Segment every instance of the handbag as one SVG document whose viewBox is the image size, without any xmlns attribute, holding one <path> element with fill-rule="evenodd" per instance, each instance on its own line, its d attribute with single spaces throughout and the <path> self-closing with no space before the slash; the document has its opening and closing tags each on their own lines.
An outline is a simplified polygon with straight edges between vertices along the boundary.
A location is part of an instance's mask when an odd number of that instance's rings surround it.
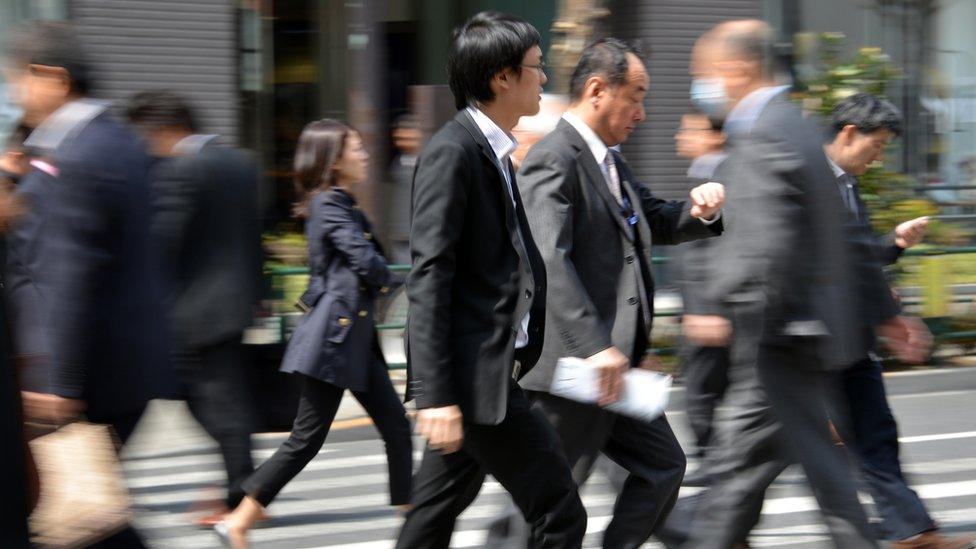
<svg viewBox="0 0 976 549">
<path fill-rule="evenodd" d="M 32 543 L 39 547 L 50 548 L 82 547 L 92 544 L 124 529 L 129 523 L 131 516 L 130 500 L 117 452 L 117 445 L 110 426 L 75 421 L 51 433 L 30 441 L 30 449 L 36 462 L 41 484 L 39 501 L 29 520 Z"/>
</svg>

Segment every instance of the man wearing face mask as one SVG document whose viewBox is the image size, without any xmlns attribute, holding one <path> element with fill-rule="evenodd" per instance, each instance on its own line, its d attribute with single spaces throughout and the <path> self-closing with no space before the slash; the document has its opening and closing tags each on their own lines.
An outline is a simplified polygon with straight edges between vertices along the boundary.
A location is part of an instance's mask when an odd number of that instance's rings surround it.
<svg viewBox="0 0 976 549">
<path fill-rule="evenodd" d="M 834 373 L 865 356 L 874 338 L 862 330 L 898 314 L 891 293 L 876 291 L 871 312 L 865 309 L 854 292 L 874 258 L 857 255 L 847 227 L 850 219 L 821 147 L 821 133 L 785 96 L 786 87 L 777 85 L 774 74 L 773 35 L 762 21 L 748 20 L 722 23 L 701 38 L 694 48 L 692 98 L 700 109 L 725 123 L 729 156 L 722 169 L 729 191 L 726 243 L 713 263 L 712 285 L 706 290 L 722 312 L 715 315 L 685 315 L 685 334 L 694 343 L 707 346 L 730 345 L 730 384 L 714 434 L 716 444 L 707 464 L 713 483 L 697 511 L 687 547 L 724 548 L 740 546 L 758 519 L 765 490 L 792 458 L 802 463 L 835 546 L 843 548 L 876 547 L 844 455 L 831 441 L 826 412 L 833 394 Z"/>
<path fill-rule="evenodd" d="M 972 546 L 973 537 L 953 538 L 941 536 L 918 495 L 907 484 L 900 466 L 897 426 L 886 397 L 881 364 L 871 352 L 841 372 L 841 384 L 847 410 L 837 415 L 849 418 L 850 423 L 835 422 L 848 448 L 856 454 L 881 519 L 882 538 L 896 540 L 891 547 L 904 548 L 962 549 Z M 929 219 L 924 217 L 901 223 L 894 231 L 883 237 L 876 237 L 872 230 L 867 209 L 859 194 L 856 177 L 866 172 L 870 164 L 881 159 L 886 146 L 901 132 L 902 116 L 891 102 L 860 92 L 838 103 L 831 114 L 825 151 L 847 207 L 851 212 L 865 248 L 872 249 L 880 263 L 893 264 L 904 250 L 921 242 Z M 931 342 L 931 337 L 924 325 L 917 319 L 898 316 L 887 321 L 880 333 L 892 342 L 907 341 L 903 349 L 896 349 L 898 354 L 918 361 L 923 360 Z M 881 291 L 890 291 L 881 280 Z M 865 288 L 861 293 L 869 295 L 872 288 Z"/>
<path fill-rule="evenodd" d="M 619 398 L 625 371 L 640 366 L 648 349 L 653 307 L 654 283 L 651 272 L 651 244 L 672 244 L 716 236 L 722 232 L 719 210 L 725 198 L 722 185 L 708 182 L 691 190 L 688 201 L 666 201 L 655 198 L 646 185 L 637 182 L 623 157 L 615 150 L 646 117 L 643 104 L 650 81 L 639 48 L 609 37 L 585 48 L 570 81 L 570 107 L 554 130 L 530 149 L 519 171 L 519 187 L 529 223 L 545 265 L 547 288 L 544 344 L 539 362 L 520 382 L 530 392 L 534 407 L 547 417 L 559 433 L 577 483 L 585 482 L 595 457 L 602 452 L 629 472 L 617 500 L 613 517 L 604 534 L 603 547 L 616 549 L 641 547 L 669 513 L 678 494 L 685 467 L 685 457 L 664 415 L 649 423 L 609 412 L 598 406 L 579 403 L 549 394 L 558 359 L 565 357 L 582 357 L 599 369 L 601 381 L 601 406 Z"/>
</svg>

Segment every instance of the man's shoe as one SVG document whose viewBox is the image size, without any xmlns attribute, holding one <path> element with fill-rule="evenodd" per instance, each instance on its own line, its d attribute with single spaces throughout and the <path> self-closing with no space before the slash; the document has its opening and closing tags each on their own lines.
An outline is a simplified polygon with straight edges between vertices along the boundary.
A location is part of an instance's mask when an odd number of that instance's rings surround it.
<svg viewBox="0 0 976 549">
<path fill-rule="evenodd" d="M 936 531 L 929 531 L 905 540 L 898 541 L 891 544 L 891 549 L 971 549 L 976 547 L 976 539 L 971 536 L 961 537 L 947 537 L 940 534 Z"/>
</svg>

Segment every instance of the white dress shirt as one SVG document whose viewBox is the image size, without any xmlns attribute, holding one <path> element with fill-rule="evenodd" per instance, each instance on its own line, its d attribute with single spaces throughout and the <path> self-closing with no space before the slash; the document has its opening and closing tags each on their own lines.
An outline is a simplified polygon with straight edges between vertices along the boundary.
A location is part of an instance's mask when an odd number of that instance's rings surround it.
<svg viewBox="0 0 976 549">
<path fill-rule="evenodd" d="M 514 208 L 515 203 L 514 190 L 512 186 L 511 175 L 508 168 L 510 164 L 510 156 L 518 146 L 516 139 L 501 128 L 485 114 L 474 106 L 470 106 L 465 109 L 487 140 L 496 157 L 497 167 L 506 183 L 506 187 Z M 528 328 L 531 314 L 527 311 L 521 322 L 517 333 L 515 345 L 515 349 L 524 348 L 528 343 Z M 516 223 L 516 230 L 519 242 L 524 244 L 519 225 Z"/>
</svg>

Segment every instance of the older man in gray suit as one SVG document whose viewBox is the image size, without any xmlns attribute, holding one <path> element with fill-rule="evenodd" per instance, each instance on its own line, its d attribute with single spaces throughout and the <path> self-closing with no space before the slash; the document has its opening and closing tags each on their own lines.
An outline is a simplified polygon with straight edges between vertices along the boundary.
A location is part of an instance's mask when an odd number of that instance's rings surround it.
<svg viewBox="0 0 976 549">
<path fill-rule="evenodd" d="M 594 456 L 601 451 L 629 471 L 604 538 L 604 548 L 640 547 L 668 513 L 677 495 L 685 467 L 685 456 L 664 416 L 648 423 L 617 415 L 596 406 L 582 404 L 548 394 L 557 360 L 562 357 L 584 357 L 600 370 L 602 405 L 617 400 L 626 369 L 640 364 L 648 346 L 653 309 L 654 284 L 651 273 L 651 243 L 670 244 L 720 235 L 719 210 L 724 200 L 723 186 L 709 182 L 692 190 L 689 202 L 656 199 L 646 186 L 637 182 L 620 154 L 611 148 L 622 142 L 645 117 L 643 102 L 650 82 L 638 49 L 613 38 L 597 41 L 585 50 L 570 82 L 571 106 L 554 131 L 530 150 L 519 172 L 519 186 L 530 226 L 546 267 L 547 286 L 544 345 L 539 363 L 520 381 L 523 388 L 533 392 L 534 405 L 548 417 L 560 434 L 578 484 L 587 478 Z"/>
</svg>

